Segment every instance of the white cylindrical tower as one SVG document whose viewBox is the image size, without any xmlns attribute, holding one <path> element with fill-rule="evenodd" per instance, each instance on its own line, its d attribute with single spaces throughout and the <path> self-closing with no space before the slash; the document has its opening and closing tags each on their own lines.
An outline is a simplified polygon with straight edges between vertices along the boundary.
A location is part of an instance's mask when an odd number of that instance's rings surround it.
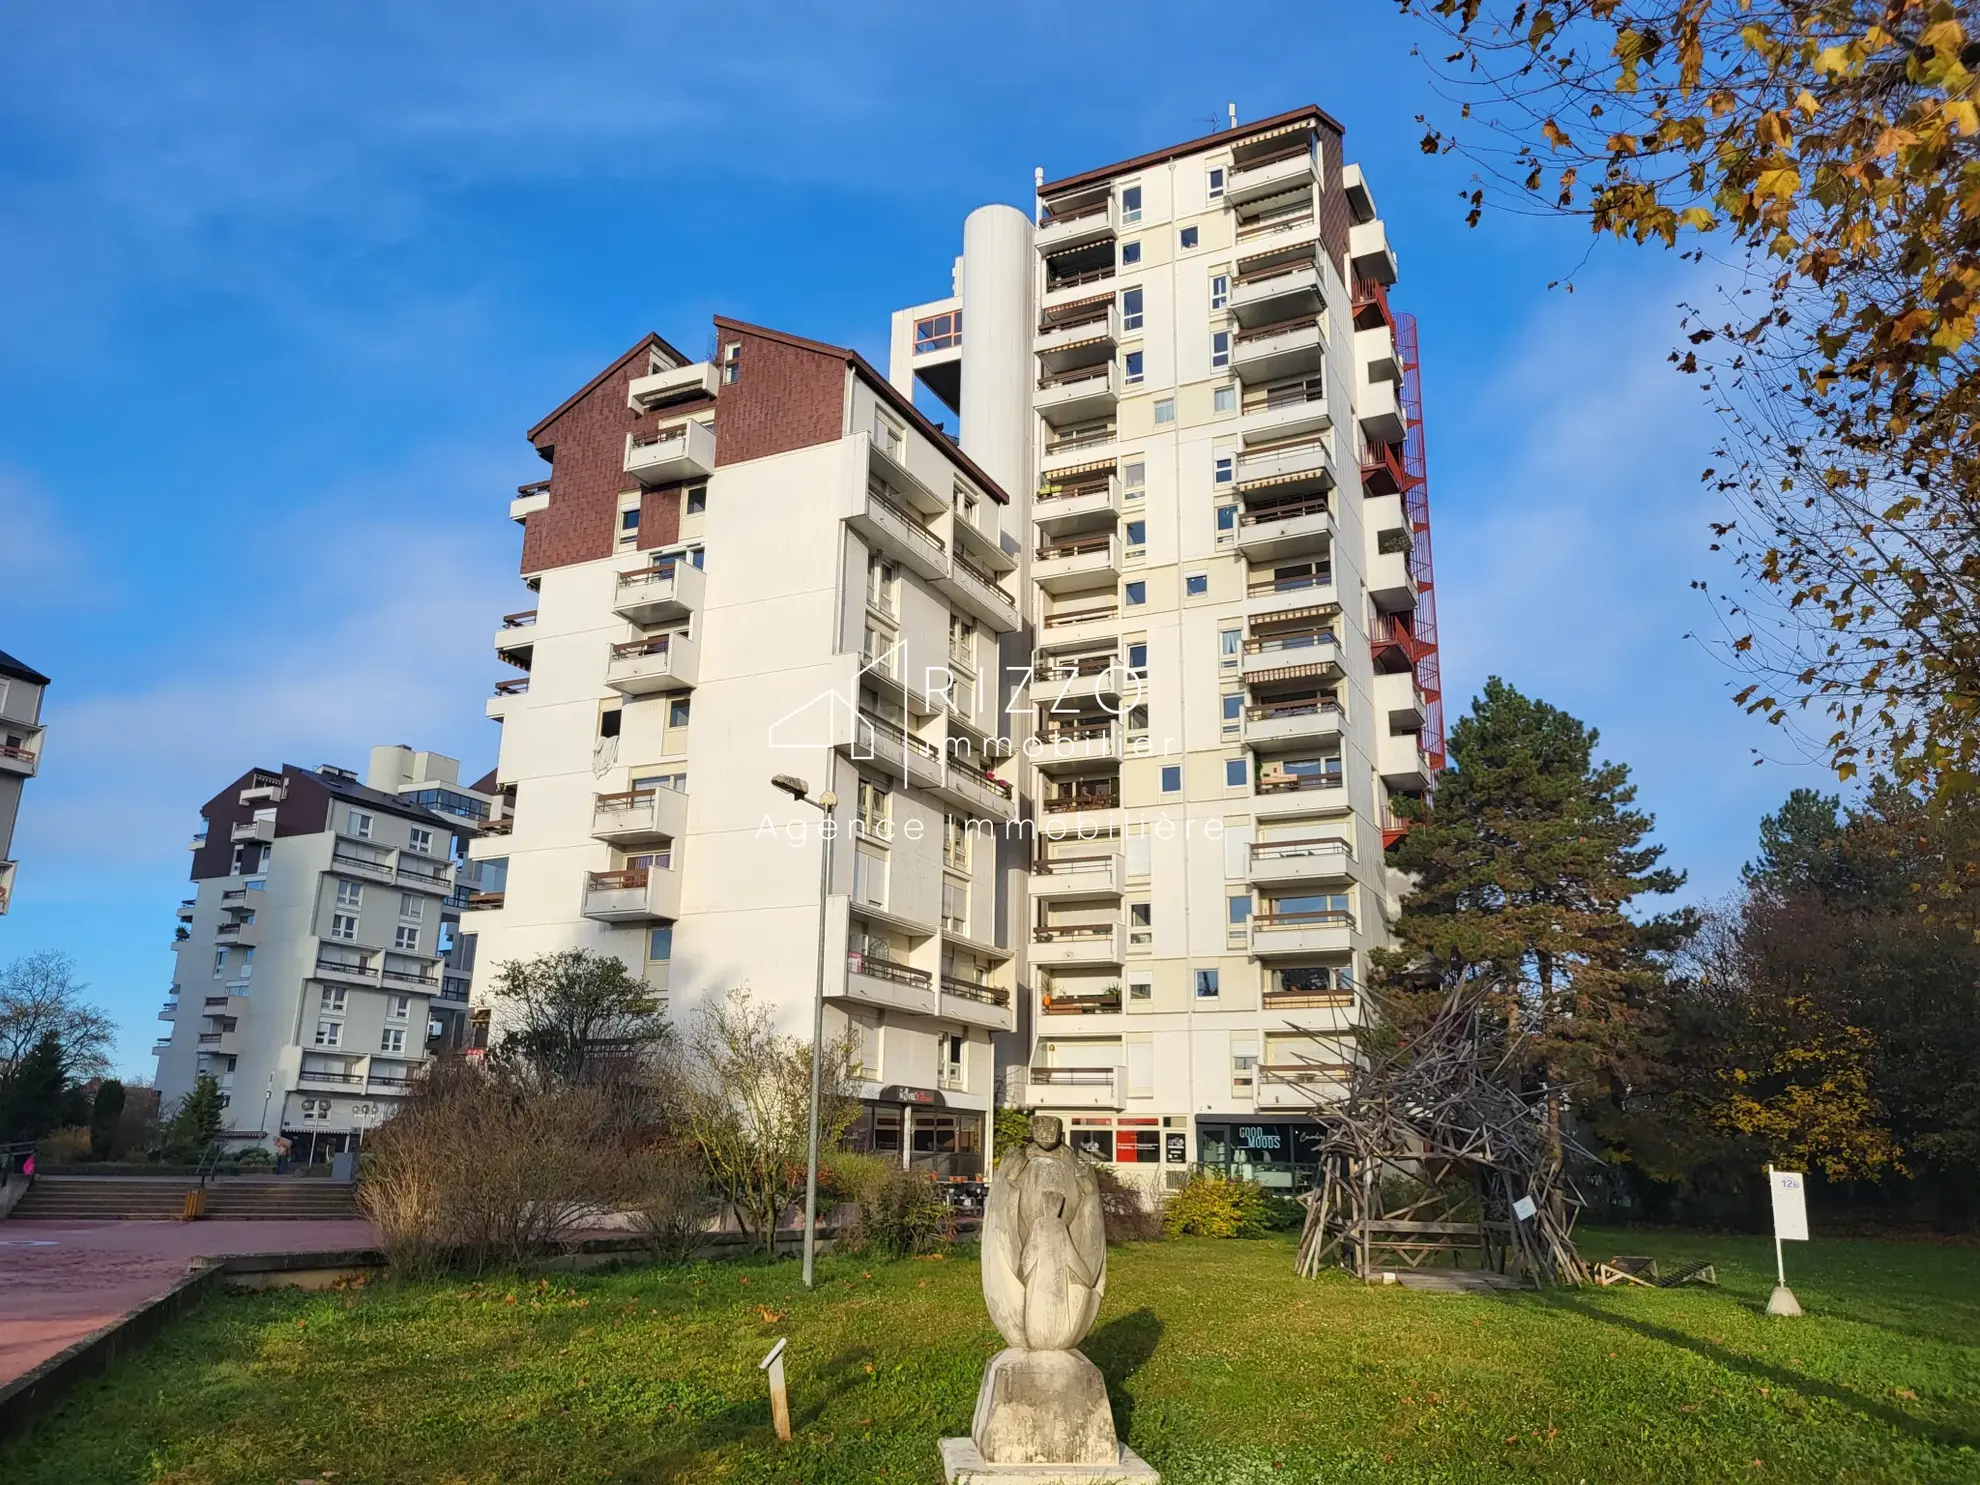
<svg viewBox="0 0 1980 1485">
<path fill-rule="evenodd" d="M 961 287 L 965 316 L 960 418 L 961 448 L 1006 490 L 1020 514 L 1028 515 L 1028 494 L 1033 471 L 1031 445 L 1035 418 L 1032 407 L 1035 266 L 1032 222 L 1023 212 L 1006 205 L 988 205 L 971 212 L 965 221 Z"/>
</svg>

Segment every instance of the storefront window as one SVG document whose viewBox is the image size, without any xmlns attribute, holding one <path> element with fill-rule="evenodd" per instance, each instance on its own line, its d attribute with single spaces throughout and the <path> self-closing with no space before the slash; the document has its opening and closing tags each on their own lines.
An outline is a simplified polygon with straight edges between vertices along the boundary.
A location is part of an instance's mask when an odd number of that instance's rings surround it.
<svg viewBox="0 0 1980 1485">
<path fill-rule="evenodd" d="M 1102 1161 L 1111 1162 L 1114 1158 L 1115 1143 L 1113 1130 L 1103 1124 L 1075 1121 L 1070 1136 L 1070 1143 L 1075 1150 Z"/>
<path fill-rule="evenodd" d="M 1154 1119 L 1131 1121 L 1124 1119 L 1119 1122 L 1115 1140 L 1115 1161 L 1125 1164 L 1154 1164 L 1160 1162 L 1160 1132 Z"/>
</svg>

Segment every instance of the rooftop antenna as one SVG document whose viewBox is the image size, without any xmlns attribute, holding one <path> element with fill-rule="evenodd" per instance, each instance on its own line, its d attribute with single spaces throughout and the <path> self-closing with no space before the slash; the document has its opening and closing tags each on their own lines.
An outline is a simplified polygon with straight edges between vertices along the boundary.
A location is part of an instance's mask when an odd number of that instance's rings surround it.
<svg viewBox="0 0 1980 1485">
<path fill-rule="evenodd" d="M 1230 129 L 1235 130 L 1237 123 L 1237 107 L 1234 101 L 1227 104 L 1227 109 Z"/>
<path fill-rule="evenodd" d="M 1035 198 L 1041 194 L 1045 176 L 1042 166 L 1034 166 L 1034 192 Z M 1034 215 L 1035 219 L 1042 217 L 1042 211 L 1035 210 Z"/>
</svg>

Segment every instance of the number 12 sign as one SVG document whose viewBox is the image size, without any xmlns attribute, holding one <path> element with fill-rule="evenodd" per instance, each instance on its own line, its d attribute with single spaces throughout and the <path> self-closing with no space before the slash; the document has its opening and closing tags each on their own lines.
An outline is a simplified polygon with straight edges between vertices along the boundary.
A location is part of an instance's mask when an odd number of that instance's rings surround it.
<svg viewBox="0 0 1980 1485">
<path fill-rule="evenodd" d="M 1809 1236 L 1805 1203 L 1805 1179 L 1803 1173 L 1769 1168 L 1773 1218 L 1777 1240 L 1808 1241 Z"/>
</svg>

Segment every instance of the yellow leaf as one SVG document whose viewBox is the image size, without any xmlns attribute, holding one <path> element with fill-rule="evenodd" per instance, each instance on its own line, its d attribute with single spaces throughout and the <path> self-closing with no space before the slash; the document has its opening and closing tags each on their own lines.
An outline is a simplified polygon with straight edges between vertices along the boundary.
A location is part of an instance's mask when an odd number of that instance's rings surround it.
<svg viewBox="0 0 1980 1485">
<path fill-rule="evenodd" d="M 1572 142 L 1565 132 L 1560 129 L 1555 121 L 1550 118 L 1543 123 L 1542 133 L 1552 147 L 1556 149 L 1564 147 L 1572 148 Z"/>
<path fill-rule="evenodd" d="M 1717 222 L 1709 210 L 1700 207 L 1690 207 L 1679 213 L 1679 221 L 1684 226 L 1701 232 L 1714 230 Z"/>
</svg>

